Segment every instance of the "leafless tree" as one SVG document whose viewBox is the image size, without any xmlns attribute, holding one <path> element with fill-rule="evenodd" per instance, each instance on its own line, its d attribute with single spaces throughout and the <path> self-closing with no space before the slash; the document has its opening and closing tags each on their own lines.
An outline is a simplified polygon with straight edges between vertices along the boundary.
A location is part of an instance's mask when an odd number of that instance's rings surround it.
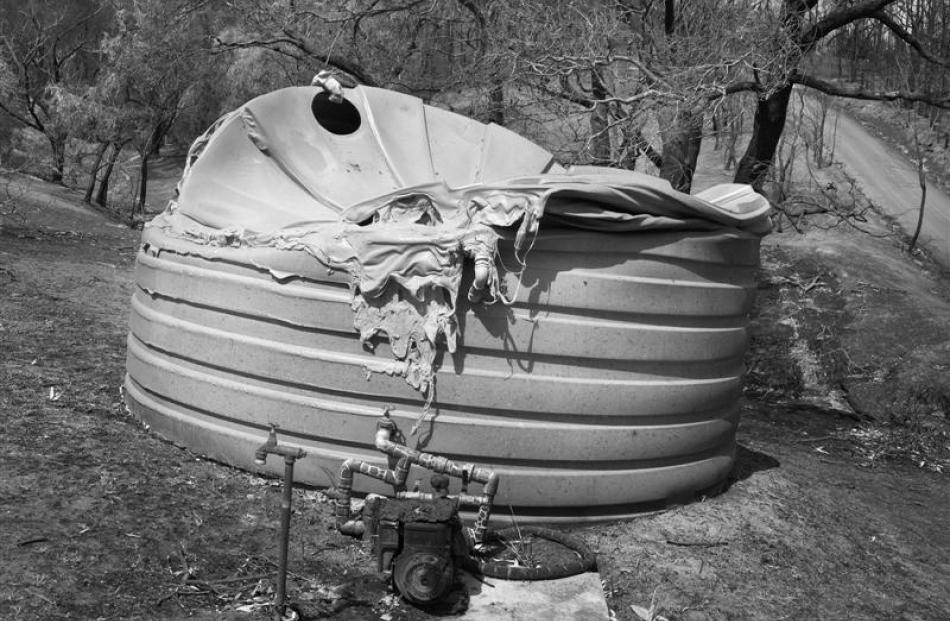
<svg viewBox="0 0 950 621">
<path fill-rule="evenodd" d="M 102 20 L 107 18 L 94 1 L 81 1 L 65 3 L 50 0 L 31 0 L 25 3 L 6 0 L 0 4 L 0 111 L 24 125 L 42 133 L 50 145 L 52 160 L 50 177 L 53 182 L 62 183 L 66 161 L 66 148 L 70 135 L 69 127 L 60 110 L 59 101 L 55 96 L 55 87 L 89 82 L 98 70 L 97 36 L 102 30 Z"/>
<path fill-rule="evenodd" d="M 140 0 L 134 3 L 125 3 L 116 9 L 116 29 L 114 35 L 105 39 L 103 49 L 108 65 L 111 98 L 122 119 L 119 123 L 120 135 L 112 143 L 114 156 L 126 142 L 135 146 L 139 157 L 138 193 L 129 215 L 132 224 L 145 210 L 150 158 L 159 151 L 165 138 L 185 111 L 195 106 L 204 93 L 199 92 L 199 86 L 210 79 L 222 79 L 217 73 L 219 68 L 210 54 L 211 34 L 199 10 L 207 4 L 201 0 Z"/>
</svg>

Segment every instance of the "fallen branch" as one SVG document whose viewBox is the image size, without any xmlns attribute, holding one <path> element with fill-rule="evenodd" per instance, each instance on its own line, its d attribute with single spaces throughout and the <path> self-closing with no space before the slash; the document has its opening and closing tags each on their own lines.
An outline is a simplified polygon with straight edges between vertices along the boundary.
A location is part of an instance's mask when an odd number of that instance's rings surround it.
<svg viewBox="0 0 950 621">
<path fill-rule="evenodd" d="M 244 581 L 249 581 L 273 578 L 274 574 L 261 574 L 228 578 L 212 580 L 190 579 L 186 580 L 184 584 L 195 585 L 203 585 L 207 586 L 232 583 Z"/>
<path fill-rule="evenodd" d="M 699 542 L 680 541 L 667 539 L 666 544 L 682 547 L 699 547 L 708 548 L 728 545 L 728 541 Z"/>
</svg>

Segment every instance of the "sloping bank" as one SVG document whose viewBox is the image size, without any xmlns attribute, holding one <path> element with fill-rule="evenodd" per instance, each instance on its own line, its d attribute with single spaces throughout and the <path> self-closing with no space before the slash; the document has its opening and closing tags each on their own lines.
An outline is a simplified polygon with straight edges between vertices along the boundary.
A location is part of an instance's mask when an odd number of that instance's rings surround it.
<svg viewBox="0 0 950 621">
<path fill-rule="evenodd" d="M 548 152 L 505 129 L 476 122 L 391 91 L 357 87 L 338 105 L 317 87 L 284 89 L 258 98 L 222 119 L 193 145 L 176 200 L 146 228 L 138 256 L 128 349 L 127 401 L 132 411 L 161 435 L 211 457 L 248 469 L 270 423 L 279 425 L 283 440 L 308 451 L 296 468 L 301 480 L 321 487 L 346 457 L 382 462 L 372 446 L 376 421 L 387 406 L 411 445 L 457 460 L 491 466 L 502 476 L 497 503 L 525 518 L 598 518 L 624 515 L 645 506 L 680 500 L 722 481 L 731 468 L 759 236 L 768 230 L 767 205 L 743 186 L 721 186 L 695 198 L 674 191 L 662 180 L 631 172 L 589 167 L 564 169 Z M 357 491 L 383 491 L 372 480 L 357 479 Z"/>
</svg>

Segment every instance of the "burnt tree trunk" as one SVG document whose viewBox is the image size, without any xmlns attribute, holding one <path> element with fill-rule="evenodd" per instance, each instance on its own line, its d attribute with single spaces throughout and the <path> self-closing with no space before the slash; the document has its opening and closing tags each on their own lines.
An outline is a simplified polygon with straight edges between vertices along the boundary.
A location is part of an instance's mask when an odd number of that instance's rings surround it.
<svg viewBox="0 0 950 621">
<path fill-rule="evenodd" d="M 591 110 L 589 123 L 591 132 L 590 149 L 593 163 L 597 165 L 608 165 L 611 160 L 611 147 L 608 115 L 609 111 L 608 105 L 603 100 L 608 97 L 608 92 L 602 78 L 597 70 L 591 70 L 591 94 L 595 102 Z"/>
<path fill-rule="evenodd" d="M 151 156 L 153 150 L 151 144 L 147 144 L 141 153 L 141 159 L 139 180 L 138 197 L 130 213 L 130 226 L 134 228 L 136 224 L 135 219 L 136 213 L 144 214 L 147 194 L 148 170 L 148 162 Z"/>
<path fill-rule="evenodd" d="M 136 227 L 135 217 L 137 213 L 144 215 L 146 203 L 148 175 L 148 166 L 150 157 L 159 153 L 161 144 L 170 130 L 177 115 L 161 119 L 156 125 L 140 151 L 141 157 L 138 193 L 138 197 L 130 212 L 130 226 Z"/>
<path fill-rule="evenodd" d="M 60 184 L 64 184 L 65 158 L 66 140 L 57 136 L 48 137 L 51 149 L 52 165 L 50 181 Z"/>
<path fill-rule="evenodd" d="M 90 171 L 89 180 L 87 184 L 83 200 L 83 202 L 87 204 L 91 203 L 96 183 L 101 167 L 102 160 L 109 143 L 107 142 L 102 142 L 99 146 L 96 153 L 95 161 Z"/>
<path fill-rule="evenodd" d="M 490 122 L 494 123 L 500 126 L 504 126 L 505 122 L 505 103 L 504 88 L 503 84 L 499 83 L 491 87 L 489 94 L 490 106 L 489 118 Z"/>
<path fill-rule="evenodd" d="M 752 135 L 746 150 L 737 165 L 734 182 L 751 184 L 756 190 L 760 190 L 767 177 L 780 142 L 786 121 L 788 107 L 793 85 L 786 82 L 776 90 L 758 100 L 753 120 Z M 799 54 L 803 55 L 809 52 L 827 32 L 814 39 L 807 35 L 804 25 L 807 13 L 818 5 L 819 0 L 784 0 L 782 23 L 789 38 L 797 46 Z M 801 60 L 799 55 L 785 70 L 792 71 L 796 69 Z"/>
<path fill-rule="evenodd" d="M 702 133 L 704 118 L 703 112 L 690 110 L 680 110 L 670 120 L 671 128 L 663 139 L 662 164 L 660 168 L 660 176 L 669 181 L 674 189 L 688 193 L 690 190 L 702 141 Z"/>
<path fill-rule="evenodd" d="M 619 157 L 618 166 L 623 169 L 631 170 L 635 170 L 638 159 L 641 151 L 640 144 L 642 137 L 640 130 L 634 124 L 629 116 L 622 120 L 621 127 L 621 143 L 619 149 Z"/>
<path fill-rule="evenodd" d="M 112 151 L 107 162 L 101 178 L 99 188 L 96 194 L 95 203 L 106 208 L 109 189 L 110 179 L 122 149 L 122 145 L 115 143 L 111 144 Z"/>
<path fill-rule="evenodd" d="M 758 100 L 753 122 L 752 134 L 747 149 L 738 163 L 734 179 L 735 183 L 747 183 L 760 191 L 769 171 L 785 126 L 787 110 L 793 85 L 787 84 L 767 97 Z"/>
</svg>

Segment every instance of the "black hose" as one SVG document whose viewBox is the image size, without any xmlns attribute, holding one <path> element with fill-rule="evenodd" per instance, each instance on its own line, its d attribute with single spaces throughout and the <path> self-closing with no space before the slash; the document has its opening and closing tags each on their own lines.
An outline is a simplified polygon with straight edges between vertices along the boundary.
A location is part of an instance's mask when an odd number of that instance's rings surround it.
<svg viewBox="0 0 950 621">
<path fill-rule="evenodd" d="M 557 543 L 576 553 L 577 557 L 564 561 L 559 561 L 538 567 L 515 566 L 502 561 L 473 558 L 477 571 L 487 577 L 509 580 L 545 580 L 562 578 L 580 574 L 595 568 L 596 559 L 586 542 L 576 537 L 549 528 L 527 526 L 509 528 L 498 531 L 490 531 L 489 540 L 495 542 L 531 535 Z"/>
</svg>

